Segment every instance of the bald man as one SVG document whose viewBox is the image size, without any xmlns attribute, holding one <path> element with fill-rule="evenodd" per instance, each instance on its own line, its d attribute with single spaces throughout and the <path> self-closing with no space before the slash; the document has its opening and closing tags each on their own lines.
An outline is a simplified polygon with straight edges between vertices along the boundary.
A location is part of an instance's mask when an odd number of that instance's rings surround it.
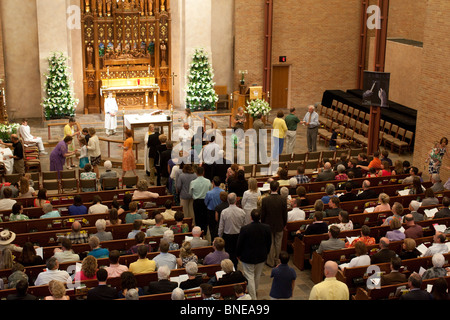
<svg viewBox="0 0 450 320">
<path fill-rule="evenodd" d="M 325 279 L 321 282 L 315 285 L 312 289 L 310 293 L 309 300 L 349 300 L 349 292 L 348 288 L 346 284 L 336 279 L 336 275 L 338 271 L 338 264 L 335 262 L 330 260 L 325 263 L 324 267 L 324 271 Z"/>
<path fill-rule="evenodd" d="M 335 174 L 333 170 L 332 171 L 332 166 L 330 162 L 326 162 L 324 165 L 323 171 L 319 173 L 316 180 L 317 182 L 322 181 L 330 181 L 335 180 Z"/>
<path fill-rule="evenodd" d="M 304 117 L 302 123 L 304 125 L 307 127 L 307 140 L 308 152 L 313 152 L 317 151 L 317 137 L 319 125 L 319 116 L 317 112 L 315 112 L 315 108 L 312 104 L 308 106 L 308 111 Z"/>
<path fill-rule="evenodd" d="M 394 250 L 389 249 L 390 240 L 386 237 L 382 237 L 380 240 L 379 245 L 380 250 L 375 254 L 371 257 L 371 264 L 385 263 L 390 262 L 392 258 L 397 256 Z"/>
<path fill-rule="evenodd" d="M 88 233 L 85 232 L 81 232 L 81 227 L 82 227 L 79 221 L 74 221 L 71 227 L 72 231 L 67 237 L 71 242 L 73 244 L 77 244 L 88 243 Z"/>
</svg>

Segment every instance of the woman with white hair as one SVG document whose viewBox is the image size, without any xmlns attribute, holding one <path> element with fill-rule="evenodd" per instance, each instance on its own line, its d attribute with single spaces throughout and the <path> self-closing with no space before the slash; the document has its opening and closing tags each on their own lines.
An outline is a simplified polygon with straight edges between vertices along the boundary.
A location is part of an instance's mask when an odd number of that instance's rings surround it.
<svg viewBox="0 0 450 320">
<path fill-rule="evenodd" d="M 192 261 L 187 263 L 185 267 L 187 275 L 188 275 L 188 280 L 182 281 L 178 287 L 184 290 L 185 290 L 199 287 L 202 282 L 203 284 L 203 279 L 201 274 L 198 274 L 198 264 Z"/>
<path fill-rule="evenodd" d="M 167 241 L 169 244 L 169 251 L 178 250 L 179 248 L 179 244 L 175 242 L 174 241 L 174 234 L 173 230 L 166 230 L 163 235 L 163 239 L 167 240 Z"/>
<path fill-rule="evenodd" d="M 100 241 L 108 241 L 113 240 L 113 237 L 112 232 L 108 231 L 109 232 L 105 231 L 106 229 L 106 220 L 104 219 L 98 219 L 95 224 L 97 231 L 94 235 L 98 237 Z"/>
<path fill-rule="evenodd" d="M 433 267 L 430 268 L 424 272 L 422 276 L 422 280 L 443 277 L 447 276 L 447 272 L 445 268 L 443 268 L 443 267 L 445 263 L 445 258 L 442 253 L 437 253 L 432 256 L 432 261 Z"/>
<path fill-rule="evenodd" d="M 176 288 L 172 291 L 171 300 L 185 300 L 184 290 L 180 288 Z"/>
<path fill-rule="evenodd" d="M 102 188 L 103 190 L 103 179 L 106 178 L 117 178 L 118 176 L 117 172 L 112 170 L 112 163 L 110 160 L 106 160 L 103 165 L 105 169 L 105 173 L 104 171 L 100 176 L 99 181 Z M 112 190 L 116 188 L 114 188 L 107 188 L 104 190 Z"/>
<path fill-rule="evenodd" d="M 335 176 L 335 180 L 348 180 L 348 177 L 346 173 L 345 174 L 346 168 L 343 164 L 339 164 L 337 167 L 337 173 L 339 173 Z"/>
<path fill-rule="evenodd" d="M 238 283 L 246 282 L 247 280 L 244 276 L 240 270 L 235 270 L 233 262 L 229 259 L 224 259 L 221 263 L 222 273 L 219 273 L 219 278 L 216 273 L 216 282 L 212 281 L 214 286 L 218 286 L 231 284 Z"/>
<path fill-rule="evenodd" d="M 246 224 L 251 223 L 251 217 L 250 215 L 252 210 L 257 208 L 257 203 L 258 199 L 261 195 L 261 192 L 259 190 L 257 180 L 254 178 L 250 178 L 248 181 L 248 190 L 244 192 L 243 197 L 241 201 L 241 205 L 246 214 Z"/>
</svg>

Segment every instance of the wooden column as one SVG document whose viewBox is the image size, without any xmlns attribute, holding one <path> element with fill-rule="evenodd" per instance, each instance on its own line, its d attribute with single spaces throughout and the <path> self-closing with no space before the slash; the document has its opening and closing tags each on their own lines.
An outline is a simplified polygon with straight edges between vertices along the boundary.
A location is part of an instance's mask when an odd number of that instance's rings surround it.
<svg viewBox="0 0 450 320">
<path fill-rule="evenodd" d="M 263 92 L 267 92 L 270 90 L 271 80 L 271 70 L 272 48 L 272 33 L 273 11 L 273 0 L 265 0 L 265 22 L 264 27 L 265 33 L 264 31 L 265 36 L 264 43 L 264 62 L 263 83 Z"/>
<path fill-rule="evenodd" d="M 384 72 L 385 64 L 385 60 L 388 22 L 389 4 L 389 0 L 378 0 L 378 5 L 381 11 L 381 29 L 376 29 L 375 50 L 375 71 L 380 72 Z M 377 106 L 371 106 L 369 126 L 368 133 L 368 154 L 372 154 L 378 150 L 379 142 L 379 135 L 381 115 L 381 107 Z"/>
<path fill-rule="evenodd" d="M 367 22 L 368 16 L 367 11 L 369 4 L 369 0 L 362 0 L 361 9 L 360 35 L 359 53 L 358 60 L 357 89 L 363 89 L 363 78 L 365 67 L 366 52 L 367 40 Z"/>
</svg>

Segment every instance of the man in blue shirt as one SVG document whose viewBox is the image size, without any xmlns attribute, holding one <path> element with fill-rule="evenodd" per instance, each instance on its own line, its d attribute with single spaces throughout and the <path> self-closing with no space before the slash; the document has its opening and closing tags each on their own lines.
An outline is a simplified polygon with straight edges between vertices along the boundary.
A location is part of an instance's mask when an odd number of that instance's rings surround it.
<svg viewBox="0 0 450 320">
<path fill-rule="evenodd" d="M 293 290 L 295 286 L 295 281 L 297 276 L 295 270 L 288 266 L 289 255 L 286 251 L 281 251 L 279 257 L 281 263 L 276 267 L 272 269 L 271 273 L 271 277 L 273 280 L 270 292 L 270 297 L 273 299 L 290 299 L 293 294 Z"/>
<path fill-rule="evenodd" d="M 212 181 L 213 187 L 214 188 L 206 193 L 206 196 L 204 201 L 207 208 L 207 220 L 210 231 L 211 238 L 213 241 L 216 236 L 217 238 L 217 222 L 215 219 L 215 210 L 216 206 L 222 202 L 220 198 L 220 193 L 224 191 L 220 186 L 221 181 L 219 177 L 215 176 Z"/>
</svg>

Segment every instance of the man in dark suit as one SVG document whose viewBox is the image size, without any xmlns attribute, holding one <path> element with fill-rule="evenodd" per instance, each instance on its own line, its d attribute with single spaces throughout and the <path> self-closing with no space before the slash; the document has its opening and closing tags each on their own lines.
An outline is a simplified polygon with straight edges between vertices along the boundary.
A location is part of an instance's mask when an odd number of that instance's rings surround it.
<svg viewBox="0 0 450 320">
<path fill-rule="evenodd" d="M 149 135 L 147 143 L 149 162 L 149 167 L 150 183 L 154 185 L 155 183 L 156 185 L 155 176 L 156 169 L 155 164 L 159 162 L 158 161 L 159 154 L 158 153 L 158 147 L 161 143 L 159 139 L 159 128 L 155 128 L 153 124 L 149 124 L 149 132 L 153 132 Z"/>
<path fill-rule="evenodd" d="M 370 189 L 370 181 L 368 180 L 364 180 L 362 184 L 362 186 L 363 192 L 357 195 L 357 199 L 360 200 L 376 199 L 378 196 L 374 190 Z"/>
<path fill-rule="evenodd" d="M 324 165 L 323 171 L 319 173 L 315 181 L 319 182 L 322 181 L 330 181 L 335 180 L 335 174 L 333 170 L 332 169 L 331 163 L 327 162 Z"/>
<path fill-rule="evenodd" d="M 421 290 L 422 282 L 422 278 L 418 273 L 414 272 L 409 276 L 408 281 L 409 292 L 404 294 L 400 296 L 399 300 L 431 300 L 432 296 L 425 290 Z"/>
<path fill-rule="evenodd" d="M 384 263 L 390 262 L 393 257 L 396 257 L 396 252 L 390 249 L 389 250 L 389 246 L 390 242 L 388 238 L 384 237 L 383 236 L 380 240 L 379 244 L 380 250 L 371 257 L 371 264 L 375 264 Z"/>
<path fill-rule="evenodd" d="M 96 274 L 98 282 L 98 286 L 89 290 L 87 294 L 87 300 L 112 300 L 117 298 L 117 294 L 118 294 L 116 289 L 109 286 L 106 283 L 108 277 L 108 273 L 106 269 L 102 268 L 99 268 Z"/>
<path fill-rule="evenodd" d="M 435 214 L 434 219 L 450 217 L 450 207 L 449 209 L 450 203 L 450 198 L 448 197 L 444 197 L 442 201 L 442 205 L 445 207 L 441 209 Z"/>
<path fill-rule="evenodd" d="M 16 288 L 16 293 L 7 295 L 6 300 L 38 300 L 37 297 L 28 293 L 28 289 L 29 285 L 28 286 L 28 281 L 24 279 L 17 281 Z"/>
<path fill-rule="evenodd" d="M 353 201 L 359 200 L 358 199 L 357 195 L 353 192 L 353 184 L 349 182 L 348 181 L 345 185 L 345 194 L 341 195 L 339 198 L 340 202 Z"/>
<path fill-rule="evenodd" d="M 256 293 L 258 286 L 260 277 L 267 257 L 272 245 L 272 234 L 270 226 L 260 222 L 261 215 L 261 211 L 255 208 L 251 213 L 252 223 L 246 225 L 241 228 L 237 242 L 236 251 L 236 255 L 241 262 L 243 268 L 243 272 L 248 282 L 247 289 L 253 300 L 257 299 Z"/>
<path fill-rule="evenodd" d="M 287 220 L 287 203 L 285 198 L 278 194 L 279 184 L 277 181 L 271 181 L 270 186 L 271 193 L 261 201 L 261 222 L 269 225 L 272 233 L 272 246 L 267 258 L 267 264 L 271 267 L 275 267 L 278 263 L 278 259 L 281 249 L 281 245 L 284 227 L 286 226 Z"/>
<path fill-rule="evenodd" d="M 391 272 L 387 274 L 383 274 L 381 277 L 381 286 L 397 284 L 408 282 L 407 281 L 406 275 L 402 273 L 399 271 L 401 266 L 402 266 L 402 261 L 399 257 L 395 257 L 391 259 L 390 268 Z"/>
<path fill-rule="evenodd" d="M 153 281 L 149 283 L 148 290 L 148 294 L 155 294 L 171 292 L 177 287 L 178 287 L 178 283 L 170 281 L 169 279 L 170 275 L 170 270 L 168 266 L 167 265 L 163 265 L 158 268 L 158 281 Z"/>
</svg>

